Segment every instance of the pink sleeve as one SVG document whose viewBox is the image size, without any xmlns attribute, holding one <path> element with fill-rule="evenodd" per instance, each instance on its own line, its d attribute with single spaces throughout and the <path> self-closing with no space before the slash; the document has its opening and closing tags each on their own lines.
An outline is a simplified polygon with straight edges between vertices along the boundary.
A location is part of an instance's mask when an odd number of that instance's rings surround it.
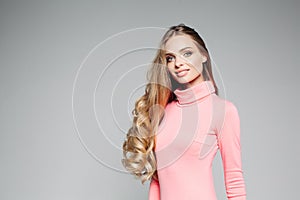
<svg viewBox="0 0 300 200">
<path fill-rule="evenodd" d="M 246 192 L 242 168 L 241 158 L 240 135 L 240 121 L 238 111 L 234 104 L 230 102 L 226 102 L 224 123 L 219 134 L 219 143 L 218 143 L 222 159 L 223 166 L 224 172 L 224 177 L 226 189 L 227 197 L 230 200 L 246 200 Z"/>
<path fill-rule="evenodd" d="M 149 196 L 148 200 L 160 200 L 160 194 L 159 181 L 155 179 L 152 178 L 150 185 L 149 192 Z"/>
</svg>

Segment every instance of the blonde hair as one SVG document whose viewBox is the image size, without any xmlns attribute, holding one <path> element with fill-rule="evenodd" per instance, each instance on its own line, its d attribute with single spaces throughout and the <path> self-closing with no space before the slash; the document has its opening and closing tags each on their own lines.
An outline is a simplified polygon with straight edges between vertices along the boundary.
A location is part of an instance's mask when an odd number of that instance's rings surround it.
<svg viewBox="0 0 300 200">
<path fill-rule="evenodd" d="M 205 80 L 211 80 L 215 88 L 216 94 L 218 94 L 218 90 L 213 77 L 209 53 L 203 40 L 195 30 L 183 24 L 178 24 L 180 25 L 170 27 L 168 31 L 164 35 L 160 43 L 159 48 L 153 61 L 151 67 L 147 73 L 147 78 L 148 82 L 145 89 L 145 94 L 138 99 L 135 103 L 135 107 L 132 111 L 133 117 L 133 122 L 127 133 L 126 138 L 123 144 L 123 156 L 122 163 L 126 170 L 142 181 L 142 183 L 153 178 L 157 179 L 157 175 L 156 171 L 157 169 L 155 153 L 155 135 L 159 125 L 164 115 L 164 109 L 168 103 L 176 99 L 176 97 L 173 91 L 180 86 L 170 75 L 166 66 L 166 61 L 164 53 L 164 46 L 170 38 L 176 35 L 187 35 L 191 37 L 197 46 L 200 52 L 207 57 L 207 61 L 203 65 L 203 69 L 202 74 Z"/>
</svg>

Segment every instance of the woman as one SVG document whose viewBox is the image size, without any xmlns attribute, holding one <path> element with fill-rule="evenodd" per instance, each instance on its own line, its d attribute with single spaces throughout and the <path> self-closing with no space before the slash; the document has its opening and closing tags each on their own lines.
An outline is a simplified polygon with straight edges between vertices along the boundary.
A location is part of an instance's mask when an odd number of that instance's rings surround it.
<svg viewBox="0 0 300 200">
<path fill-rule="evenodd" d="M 240 134 L 240 124 L 238 112 L 233 103 L 218 96 L 218 89 L 213 77 L 209 53 L 203 40 L 195 30 L 183 24 L 171 27 L 162 38 L 158 52 L 148 73 L 148 83 L 143 96 L 137 100 L 133 112 L 134 117 L 132 126 L 127 133 L 127 137 L 123 145 L 124 158 L 122 162 L 126 169 L 142 181 L 151 180 L 149 194 L 149 200 L 216 200 L 216 195 L 214 189 L 212 173 L 212 163 L 217 151 L 220 150 L 223 166 L 227 198 L 231 200 L 246 200 L 246 194 L 241 161 Z"/>
</svg>

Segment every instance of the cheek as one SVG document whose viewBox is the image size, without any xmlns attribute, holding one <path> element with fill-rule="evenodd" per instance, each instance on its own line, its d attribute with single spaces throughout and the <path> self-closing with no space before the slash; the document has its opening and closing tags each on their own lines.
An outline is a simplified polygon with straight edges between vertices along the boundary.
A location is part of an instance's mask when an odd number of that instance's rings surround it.
<svg viewBox="0 0 300 200">
<path fill-rule="evenodd" d="M 167 69 L 170 73 L 174 73 L 174 70 L 175 66 L 173 62 L 172 62 L 168 64 L 167 65 Z"/>
<path fill-rule="evenodd" d="M 201 67 L 196 67 L 198 68 L 193 68 L 193 74 L 196 75 L 202 74 L 203 68 Z"/>
<path fill-rule="evenodd" d="M 170 74 L 172 72 L 171 68 L 172 68 L 170 64 L 168 64 L 167 66 L 167 70 Z"/>
<path fill-rule="evenodd" d="M 194 58 L 190 60 L 190 62 L 193 66 L 197 68 L 201 68 L 202 66 L 202 59 L 201 59 L 198 57 L 194 57 Z"/>
<path fill-rule="evenodd" d="M 190 66 L 193 70 L 193 72 L 194 70 L 196 74 L 197 73 L 201 74 L 203 70 L 203 65 L 201 61 L 199 60 L 194 60 L 196 61 L 192 61 L 190 64 Z"/>
<path fill-rule="evenodd" d="M 171 77 L 176 78 L 176 74 L 175 76 L 173 69 L 172 71 L 173 68 L 170 64 L 169 66 L 168 64 L 167 69 L 169 76 L 173 76 Z"/>
</svg>

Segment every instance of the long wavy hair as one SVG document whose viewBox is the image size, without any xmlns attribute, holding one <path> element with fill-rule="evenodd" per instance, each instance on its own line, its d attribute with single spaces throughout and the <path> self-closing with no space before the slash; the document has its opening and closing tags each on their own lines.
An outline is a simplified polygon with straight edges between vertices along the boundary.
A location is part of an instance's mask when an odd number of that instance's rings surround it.
<svg viewBox="0 0 300 200">
<path fill-rule="evenodd" d="M 123 156 L 122 163 L 126 170 L 142 181 L 142 183 L 153 178 L 158 178 L 156 171 L 157 169 L 155 153 L 155 136 L 159 125 L 164 115 L 164 109 L 168 103 L 176 99 L 176 95 L 172 92 L 181 85 L 173 79 L 166 66 L 166 61 L 164 48 L 166 43 L 171 37 L 179 35 L 186 35 L 192 38 L 199 50 L 201 54 L 207 57 L 207 61 L 203 63 L 203 68 L 202 75 L 205 80 L 211 80 L 215 88 L 215 92 L 218 96 L 218 89 L 213 77 L 211 61 L 208 50 L 203 40 L 195 30 L 182 23 L 178 25 L 170 27 L 161 40 L 155 57 L 154 58 L 151 66 L 147 73 L 147 78 L 148 82 L 145 88 L 145 94 L 140 97 L 135 103 L 135 107 L 132 111 L 133 119 L 132 127 L 130 127 L 127 133 L 126 138 L 123 144 Z"/>
</svg>

